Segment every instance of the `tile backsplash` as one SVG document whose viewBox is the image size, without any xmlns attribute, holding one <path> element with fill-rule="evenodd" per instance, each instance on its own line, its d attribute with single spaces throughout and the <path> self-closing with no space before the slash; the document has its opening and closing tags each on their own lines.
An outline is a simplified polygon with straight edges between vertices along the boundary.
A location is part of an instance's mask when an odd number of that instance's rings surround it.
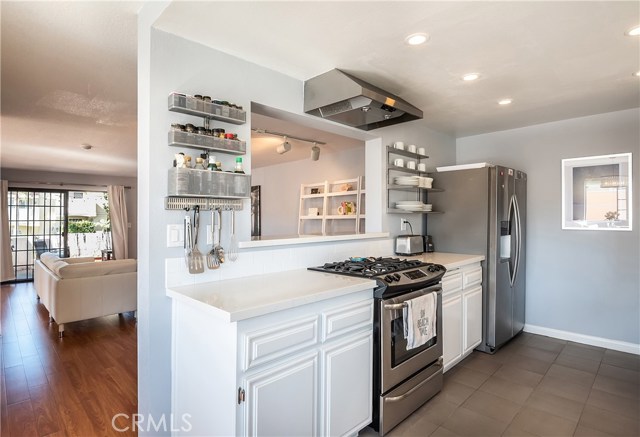
<svg viewBox="0 0 640 437">
<path fill-rule="evenodd" d="M 297 245 L 268 248 L 244 249 L 240 250 L 238 259 L 234 262 L 227 261 L 217 270 L 206 269 L 203 274 L 189 274 L 184 258 L 165 258 L 165 283 L 168 287 L 223 280 L 310 267 L 328 262 L 346 259 L 353 256 L 393 256 L 393 239 L 387 238 L 382 239 L 345 241 Z"/>
</svg>

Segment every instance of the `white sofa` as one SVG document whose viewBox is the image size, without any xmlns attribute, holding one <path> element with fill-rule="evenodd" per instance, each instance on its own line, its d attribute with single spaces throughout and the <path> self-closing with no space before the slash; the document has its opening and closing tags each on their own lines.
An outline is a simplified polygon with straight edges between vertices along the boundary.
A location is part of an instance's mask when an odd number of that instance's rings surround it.
<svg viewBox="0 0 640 437">
<path fill-rule="evenodd" d="M 59 336 L 62 337 L 66 323 L 137 310 L 137 260 L 131 259 L 96 262 L 91 257 L 77 258 L 60 258 L 52 253 L 44 253 L 34 264 L 34 286 L 41 302 L 49 312 L 50 318 L 58 324 Z"/>
</svg>

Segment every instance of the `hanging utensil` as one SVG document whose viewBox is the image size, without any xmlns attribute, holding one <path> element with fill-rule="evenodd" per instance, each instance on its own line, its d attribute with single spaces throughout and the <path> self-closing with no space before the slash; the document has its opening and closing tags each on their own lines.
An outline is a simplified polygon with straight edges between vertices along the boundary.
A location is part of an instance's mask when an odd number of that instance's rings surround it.
<svg viewBox="0 0 640 437">
<path fill-rule="evenodd" d="M 217 269 L 220 267 L 220 263 L 218 257 L 217 258 L 216 243 L 217 232 L 216 229 L 216 216 L 217 214 L 215 209 L 211 209 L 211 239 L 212 243 L 211 246 L 211 250 L 207 254 L 207 267 L 210 269 Z"/>
<path fill-rule="evenodd" d="M 197 204 L 194 208 L 194 226 L 193 247 L 191 251 L 191 255 L 189 265 L 189 273 L 195 274 L 204 272 L 204 262 L 202 253 L 199 250 L 197 245 L 199 226 L 199 207 Z"/>
<path fill-rule="evenodd" d="M 227 255 L 230 261 L 235 262 L 238 258 L 239 255 L 238 250 L 238 244 L 237 239 L 235 233 L 235 209 L 231 209 L 231 232 L 228 251 L 227 250 Z"/>
<path fill-rule="evenodd" d="M 216 255 L 218 259 L 219 263 L 224 263 L 225 259 L 225 254 L 224 250 L 221 245 L 221 230 L 222 226 L 221 219 L 221 210 L 216 208 L 217 224 L 217 243 L 215 249 Z"/>
<path fill-rule="evenodd" d="M 192 227 L 191 218 L 188 212 L 190 209 L 186 208 L 187 213 L 184 218 L 184 238 L 185 260 L 186 266 L 188 269 L 191 263 L 192 249 Z"/>
</svg>

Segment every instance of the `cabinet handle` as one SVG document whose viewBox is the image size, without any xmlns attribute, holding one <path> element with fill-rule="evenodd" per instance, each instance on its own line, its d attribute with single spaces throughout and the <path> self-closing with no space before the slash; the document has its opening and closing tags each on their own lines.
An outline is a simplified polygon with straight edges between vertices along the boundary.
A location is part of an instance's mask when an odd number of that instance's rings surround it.
<svg viewBox="0 0 640 437">
<path fill-rule="evenodd" d="M 237 400 L 238 404 L 240 404 L 245 401 L 245 390 L 240 387 L 238 389 L 238 395 Z"/>
</svg>

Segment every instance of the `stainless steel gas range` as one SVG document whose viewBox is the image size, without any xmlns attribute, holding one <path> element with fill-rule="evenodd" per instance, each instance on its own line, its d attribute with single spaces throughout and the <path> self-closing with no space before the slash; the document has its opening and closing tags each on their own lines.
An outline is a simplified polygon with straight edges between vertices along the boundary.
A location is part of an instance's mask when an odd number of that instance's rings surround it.
<svg viewBox="0 0 640 437">
<path fill-rule="evenodd" d="M 441 390 L 443 382 L 442 341 L 442 301 L 440 281 L 446 270 L 442 265 L 424 263 L 420 261 L 394 258 L 353 258 L 340 262 L 327 263 L 321 266 L 308 269 L 351 276 L 367 277 L 376 280 L 378 284 L 374 291 L 374 298 L 373 407 L 373 419 L 372 426 L 380 435 L 384 435 Z M 421 346 L 408 350 L 403 327 L 403 309 L 406 305 L 406 301 L 430 293 L 437 293 L 436 336 Z"/>
</svg>

